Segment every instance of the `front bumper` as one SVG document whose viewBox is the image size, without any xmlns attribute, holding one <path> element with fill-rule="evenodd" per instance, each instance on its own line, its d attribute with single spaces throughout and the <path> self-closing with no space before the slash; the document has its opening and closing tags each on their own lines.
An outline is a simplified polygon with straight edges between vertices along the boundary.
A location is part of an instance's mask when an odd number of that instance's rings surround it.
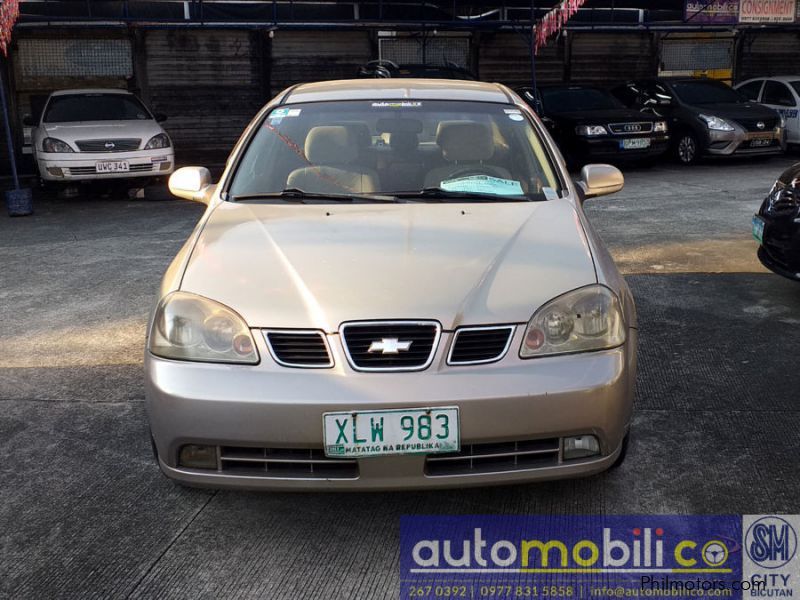
<svg viewBox="0 0 800 600">
<path fill-rule="evenodd" d="M 731 123 L 734 127 L 734 131 L 726 131 L 708 130 L 708 142 L 705 147 L 705 153 L 710 156 L 743 156 L 752 155 L 757 156 L 781 154 L 786 150 L 785 132 L 781 128 L 765 132 L 749 132 L 737 124 Z M 764 140 L 770 144 L 766 146 L 753 146 L 754 140 Z"/>
<path fill-rule="evenodd" d="M 38 169 L 41 178 L 49 182 L 69 182 L 91 180 L 126 179 L 142 177 L 154 177 L 170 175 L 174 170 L 174 148 L 108 153 L 94 153 L 80 152 L 56 154 L 52 153 L 39 153 L 36 157 Z M 97 162 L 118 162 L 120 161 L 128 162 L 130 170 L 125 172 L 97 172 Z"/>
<path fill-rule="evenodd" d="M 262 362 L 254 366 L 223 365 L 170 361 L 149 354 L 145 356 L 147 409 L 162 471 L 169 477 L 190 485 L 273 490 L 376 490 L 484 486 L 590 475 L 607 469 L 617 458 L 631 418 L 635 380 L 637 332 L 631 328 L 625 345 L 614 350 L 527 360 L 519 359 L 513 349 L 500 363 L 447 368 L 445 360 L 450 334 L 444 333 L 433 364 L 427 371 L 412 373 L 358 373 L 349 369 L 335 335 L 329 337 L 336 364 L 333 369 L 318 370 L 283 368 L 272 361 L 261 336 L 255 336 Z M 600 442 L 600 456 L 565 461 L 558 447 L 548 463 L 535 467 L 493 464 L 477 469 L 467 468 L 444 474 L 432 474 L 425 455 L 356 459 L 346 476 L 262 471 L 245 475 L 227 470 L 219 461 L 217 469 L 191 469 L 178 465 L 179 450 L 185 443 L 244 449 L 265 448 L 314 453 L 319 458 L 323 446 L 322 423 L 324 412 L 446 406 L 459 406 L 462 445 L 539 441 L 557 444 L 563 436 L 594 434 Z M 523 332 L 519 327 L 511 348 L 519 348 Z"/>
<path fill-rule="evenodd" d="M 764 221 L 763 241 L 758 250 L 758 258 L 765 267 L 775 273 L 796 281 L 800 281 L 800 222 L 795 221 L 794 215 L 787 215 L 778 217 L 767 215 L 762 210 L 758 216 Z"/>
<path fill-rule="evenodd" d="M 606 136 L 598 138 L 584 138 L 575 142 L 573 155 L 585 161 L 592 160 L 597 160 L 614 162 L 621 161 L 632 161 L 643 160 L 660 156 L 667 151 L 669 143 L 669 135 L 663 134 L 649 134 L 651 135 L 628 136 Z M 621 144 L 623 139 L 640 139 L 649 137 L 651 145 L 647 148 L 635 149 L 624 149 Z"/>
</svg>

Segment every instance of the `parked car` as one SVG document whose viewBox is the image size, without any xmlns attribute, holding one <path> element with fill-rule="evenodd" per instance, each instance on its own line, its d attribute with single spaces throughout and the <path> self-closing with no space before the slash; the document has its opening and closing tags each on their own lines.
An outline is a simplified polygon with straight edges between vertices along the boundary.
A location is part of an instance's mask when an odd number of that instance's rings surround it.
<svg viewBox="0 0 800 600">
<path fill-rule="evenodd" d="M 800 163 L 797 163 L 783 172 L 772 187 L 752 221 L 753 235 L 759 243 L 758 256 L 763 265 L 777 274 L 800 282 L 800 218 Z"/>
<path fill-rule="evenodd" d="M 475 75 L 468 70 L 452 63 L 441 65 L 415 64 L 405 64 L 399 65 L 392 61 L 383 59 L 371 61 L 357 70 L 357 77 L 362 78 L 421 78 L 467 80 L 476 80 Z"/>
<path fill-rule="evenodd" d="M 555 85 L 539 87 L 538 102 L 542 119 L 556 140 L 562 152 L 569 163 L 576 166 L 595 161 L 619 162 L 645 159 L 659 156 L 667 150 L 669 141 L 668 126 L 663 118 L 627 108 L 605 89 L 587 85 Z M 516 90 L 534 109 L 536 102 L 532 88 L 527 87 Z"/>
<path fill-rule="evenodd" d="M 786 141 L 790 144 L 800 144 L 800 75 L 790 76 L 760 78 L 750 79 L 742 82 L 734 87 L 737 91 L 750 101 L 757 102 L 776 110 L 785 119 Z"/>
<path fill-rule="evenodd" d="M 785 149 L 785 139 L 782 117 L 774 110 L 748 100 L 723 82 L 707 79 L 679 78 L 656 78 L 652 79 L 632 81 L 616 87 L 612 91 L 626 106 L 654 114 L 667 119 L 671 133 L 672 153 L 677 160 L 684 164 L 693 164 L 704 156 L 759 155 L 781 154 Z"/>
<path fill-rule="evenodd" d="M 152 114 L 137 97 L 126 91 L 114 89 L 77 89 L 57 91 L 50 95 L 38 120 L 26 116 L 25 123 L 33 126 L 32 137 L 33 156 L 40 178 L 47 183 L 72 183 L 86 181 L 131 179 L 143 184 L 155 178 L 168 175 L 174 171 L 174 153 L 171 140 L 160 124 L 166 117 Z"/>
<path fill-rule="evenodd" d="M 318 490 L 395 489 L 474 486 L 580 476 L 603 471 L 622 459 L 631 418 L 636 365 L 637 325 L 632 294 L 582 211 L 582 199 L 616 192 L 624 186 L 621 172 L 608 165 L 586 166 L 576 184 L 561 166 L 555 146 L 537 117 L 514 92 L 498 84 L 408 79 L 401 87 L 387 80 L 333 81 L 300 85 L 275 97 L 254 119 L 234 149 L 220 181 L 214 185 L 206 168 L 188 167 L 177 170 L 168 183 L 174 195 L 208 204 L 204 216 L 166 273 L 150 323 L 145 361 L 147 408 L 159 464 L 165 475 L 189 484 L 232 487 Z"/>
</svg>

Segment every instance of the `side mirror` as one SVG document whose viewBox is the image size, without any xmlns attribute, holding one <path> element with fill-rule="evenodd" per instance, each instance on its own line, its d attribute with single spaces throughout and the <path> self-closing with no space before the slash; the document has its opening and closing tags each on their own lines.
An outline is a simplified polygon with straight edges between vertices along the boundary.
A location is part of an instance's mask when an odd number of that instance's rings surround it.
<svg viewBox="0 0 800 600">
<path fill-rule="evenodd" d="M 542 122 L 549 131 L 551 131 L 555 130 L 556 125 L 554 120 L 548 117 L 541 117 Z"/>
<path fill-rule="evenodd" d="M 156 122 L 161 123 L 167 120 L 168 116 L 162 113 L 154 113 L 154 117 L 156 121 Z"/>
<path fill-rule="evenodd" d="M 184 167 L 177 170 L 170 176 L 168 184 L 169 189 L 172 194 L 180 198 L 198 202 L 208 204 L 211 196 L 209 188 L 212 184 L 211 175 L 208 169 L 201 167 Z"/>
<path fill-rule="evenodd" d="M 33 127 L 37 125 L 33 118 L 30 114 L 25 114 L 27 115 L 24 115 L 22 120 L 23 126 L 28 127 Z"/>
<path fill-rule="evenodd" d="M 606 164 L 591 164 L 583 167 L 581 171 L 580 178 L 576 183 L 583 191 L 586 199 L 615 193 L 621 190 L 624 186 L 624 176 L 616 167 Z"/>
</svg>

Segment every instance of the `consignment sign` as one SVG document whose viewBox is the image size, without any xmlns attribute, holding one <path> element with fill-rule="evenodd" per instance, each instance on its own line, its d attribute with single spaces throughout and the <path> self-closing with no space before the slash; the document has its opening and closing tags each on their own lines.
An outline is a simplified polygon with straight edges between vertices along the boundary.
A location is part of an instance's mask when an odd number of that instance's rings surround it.
<svg viewBox="0 0 800 600">
<path fill-rule="evenodd" d="M 795 20 L 796 10 L 796 0 L 741 0 L 739 11 L 739 23 L 791 23 Z"/>
</svg>

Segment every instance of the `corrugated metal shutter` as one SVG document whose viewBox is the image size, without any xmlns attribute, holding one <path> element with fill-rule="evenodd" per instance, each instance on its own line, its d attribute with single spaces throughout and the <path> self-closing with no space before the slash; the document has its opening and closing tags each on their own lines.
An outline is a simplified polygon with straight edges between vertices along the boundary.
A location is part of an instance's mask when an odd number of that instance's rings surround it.
<svg viewBox="0 0 800 600">
<path fill-rule="evenodd" d="M 146 79 L 145 94 L 153 110 L 167 115 L 168 119 L 163 125 L 174 141 L 179 162 L 190 159 L 217 162 L 223 162 L 246 125 L 268 99 L 268 90 L 263 84 L 263 48 L 259 32 L 239 30 L 207 30 L 200 31 L 170 30 L 146 31 L 143 38 Z"/>
<path fill-rule="evenodd" d="M 570 33 L 572 37 L 570 75 L 570 80 L 576 82 L 591 82 L 599 84 L 608 84 L 632 78 L 655 76 L 651 45 L 651 36 L 647 33 L 629 33 L 625 32 L 611 33 L 576 32 Z"/>
<path fill-rule="evenodd" d="M 766 32 L 762 33 L 747 33 L 740 47 L 739 68 L 737 74 L 737 79 L 742 80 L 753 77 L 790 74 L 798 72 L 798 60 L 800 56 L 800 32 Z"/>
<path fill-rule="evenodd" d="M 524 36 L 518 33 L 499 33 L 495 34 L 482 34 L 479 43 L 479 76 L 483 81 L 500 82 L 510 86 L 530 86 L 531 79 L 530 47 Z M 559 40 L 551 40 L 549 44 L 540 50 L 536 58 L 536 68 L 537 82 L 541 83 L 562 82 L 564 70 L 564 46 L 563 38 Z"/>
<path fill-rule="evenodd" d="M 373 58 L 369 34 L 361 31 L 277 31 L 272 42 L 272 58 L 271 83 L 274 93 L 297 83 L 316 81 L 353 78 L 358 68 Z"/>
</svg>

